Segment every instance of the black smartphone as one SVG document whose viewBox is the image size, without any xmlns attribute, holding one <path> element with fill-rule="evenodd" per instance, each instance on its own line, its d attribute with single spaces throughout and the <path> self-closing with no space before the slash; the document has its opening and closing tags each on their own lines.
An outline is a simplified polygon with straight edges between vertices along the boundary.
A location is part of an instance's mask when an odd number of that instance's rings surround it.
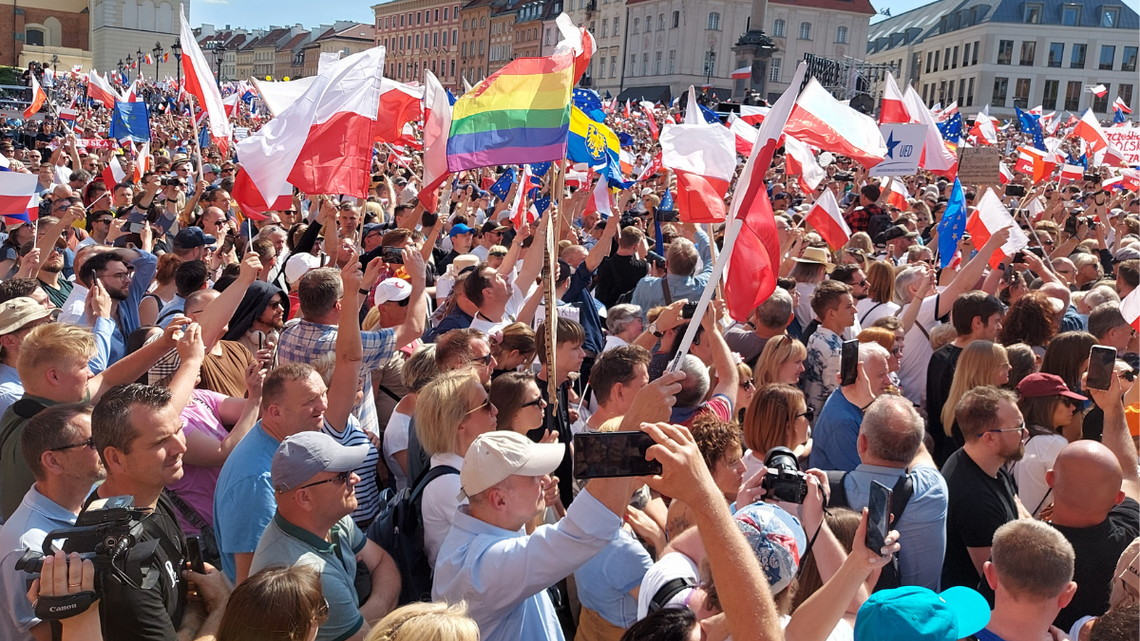
<svg viewBox="0 0 1140 641">
<path fill-rule="evenodd" d="M 865 543 L 868 549 L 879 555 L 884 546 L 886 537 L 889 531 L 890 512 L 893 490 L 873 479 L 869 490 L 868 509 L 868 518 L 865 539 Z"/>
<path fill-rule="evenodd" d="M 859 340 L 848 340 L 843 342 L 841 350 L 840 379 L 840 386 L 846 386 L 853 385 L 857 379 L 857 369 L 859 357 Z"/>
<path fill-rule="evenodd" d="M 1040 258 L 1045 258 L 1045 253 L 1043 247 L 1039 246 L 1033 246 L 1025 248 L 1026 250 L 1036 255 Z"/>
<path fill-rule="evenodd" d="M 146 227 L 146 222 L 131 222 L 128 230 L 132 233 L 141 233 Z"/>
<path fill-rule="evenodd" d="M 574 476 L 579 479 L 642 476 L 660 474 L 663 468 L 659 462 L 646 459 L 646 452 L 655 442 L 648 433 L 637 431 L 626 432 L 585 432 L 575 435 L 573 444 L 574 458 Z"/>
<path fill-rule="evenodd" d="M 1024 185 L 1007 185 L 1005 191 L 1005 196 L 1018 197 L 1024 197 L 1026 193 Z"/>
<path fill-rule="evenodd" d="M 679 222 L 679 212 L 675 211 L 669 211 L 657 210 L 655 213 L 655 220 L 661 222 Z"/>
<path fill-rule="evenodd" d="M 697 302 L 686 302 L 682 308 L 682 319 L 690 319 L 694 316 L 697 306 Z"/>
<path fill-rule="evenodd" d="M 381 248 L 381 260 L 386 263 L 393 264 L 404 264 L 403 248 L 393 247 L 385 246 Z"/>
<path fill-rule="evenodd" d="M 201 574 L 205 574 L 205 569 L 199 539 L 197 536 L 186 537 L 187 549 L 187 557 L 186 561 L 190 564 L 190 569 L 194 572 Z"/>
<path fill-rule="evenodd" d="M 1025 259 L 1025 251 L 1019 251 L 1015 253 L 1015 254 L 1012 260 L 1012 264 L 1024 263 Z"/>
<path fill-rule="evenodd" d="M 1114 347 L 1099 345 L 1093 345 L 1090 351 L 1086 382 L 1086 386 L 1090 389 L 1107 390 L 1111 384 L 1112 374 L 1115 366 L 1117 351 Z"/>
</svg>

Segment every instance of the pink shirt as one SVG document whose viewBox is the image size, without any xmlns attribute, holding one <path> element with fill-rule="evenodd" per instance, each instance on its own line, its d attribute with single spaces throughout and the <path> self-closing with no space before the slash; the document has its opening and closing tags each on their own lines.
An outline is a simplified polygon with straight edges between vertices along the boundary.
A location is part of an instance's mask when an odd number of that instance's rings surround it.
<svg viewBox="0 0 1140 641">
<path fill-rule="evenodd" d="M 209 525 L 213 526 L 213 501 L 215 488 L 222 468 L 197 466 L 184 463 L 183 467 L 184 471 L 182 478 L 167 488 L 167 492 L 175 495 L 190 506 Z M 229 435 L 219 416 L 219 404 L 228 397 L 209 390 L 195 389 L 189 402 L 181 414 L 185 434 L 188 439 L 192 432 L 200 432 L 221 442 Z M 185 534 L 195 534 L 199 532 L 199 527 L 194 526 L 179 509 L 179 521 Z"/>
</svg>

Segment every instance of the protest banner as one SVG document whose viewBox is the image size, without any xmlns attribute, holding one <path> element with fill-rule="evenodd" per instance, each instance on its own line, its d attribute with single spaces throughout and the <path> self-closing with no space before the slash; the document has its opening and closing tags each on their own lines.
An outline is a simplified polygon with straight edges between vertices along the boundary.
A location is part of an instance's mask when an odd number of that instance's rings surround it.
<svg viewBox="0 0 1140 641">
<path fill-rule="evenodd" d="M 1000 178 L 1000 172 L 1001 150 L 991 146 L 978 146 L 976 147 L 964 147 L 960 150 L 959 159 L 958 178 L 965 184 L 999 184 Z"/>
</svg>

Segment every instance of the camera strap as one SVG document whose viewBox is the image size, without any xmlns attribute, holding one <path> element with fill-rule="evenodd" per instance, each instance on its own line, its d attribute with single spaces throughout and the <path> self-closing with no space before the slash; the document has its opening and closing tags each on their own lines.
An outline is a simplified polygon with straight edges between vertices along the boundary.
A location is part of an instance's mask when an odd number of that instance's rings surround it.
<svg viewBox="0 0 1140 641">
<path fill-rule="evenodd" d="M 652 613 L 664 607 L 672 599 L 684 590 L 694 587 L 696 584 L 690 577 L 679 577 L 671 580 L 662 585 L 655 593 L 650 601 L 647 612 Z"/>
<path fill-rule="evenodd" d="M 94 591 L 84 591 L 79 593 L 50 597 L 39 597 L 32 606 L 36 617 L 46 621 L 60 620 L 78 615 L 88 610 L 98 597 Z"/>
</svg>

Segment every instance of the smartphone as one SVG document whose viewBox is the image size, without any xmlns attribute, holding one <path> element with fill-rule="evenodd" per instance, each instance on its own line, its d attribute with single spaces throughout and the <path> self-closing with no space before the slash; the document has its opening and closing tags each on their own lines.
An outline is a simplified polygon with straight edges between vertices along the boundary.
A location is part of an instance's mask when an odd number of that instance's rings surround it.
<svg viewBox="0 0 1140 641">
<path fill-rule="evenodd" d="M 381 248 L 381 260 L 386 263 L 393 264 L 404 264 L 403 248 L 385 246 Z"/>
<path fill-rule="evenodd" d="M 1100 345 L 1093 345 L 1090 351 L 1086 383 L 1087 388 L 1101 390 L 1107 390 L 1110 386 L 1116 360 L 1117 350 L 1112 347 Z"/>
<path fill-rule="evenodd" d="M 1024 185 L 1007 185 L 1005 191 L 1005 196 L 1020 197 L 1024 197 L 1026 193 Z"/>
<path fill-rule="evenodd" d="M 1019 251 L 1015 253 L 1011 264 L 1025 263 L 1025 251 Z"/>
<path fill-rule="evenodd" d="M 146 226 L 146 222 L 132 222 L 129 227 L 129 231 L 132 233 L 140 233 L 144 230 Z"/>
<path fill-rule="evenodd" d="M 187 557 L 186 561 L 190 564 L 190 569 L 194 572 L 201 574 L 205 574 L 205 569 L 199 539 L 197 536 L 186 537 L 187 551 Z"/>
<path fill-rule="evenodd" d="M 865 543 L 868 549 L 878 554 L 884 546 L 886 537 L 889 531 L 892 496 L 892 490 L 879 482 L 872 480 L 869 491 L 868 510 L 868 519 L 865 537 Z"/>
<path fill-rule="evenodd" d="M 1099 183 L 1101 182 L 1101 177 L 1099 173 L 1084 173 L 1083 176 L 1083 180 L 1088 182 Z"/>
<path fill-rule="evenodd" d="M 848 340 L 843 342 L 841 350 L 840 379 L 840 386 L 846 386 L 853 385 L 857 379 L 857 369 L 859 357 L 859 344 L 858 340 Z"/>
<path fill-rule="evenodd" d="M 688 302 L 683 305 L 682 310 L 682 319 L 690 319 L 694 316 L 697 306 L 697 302 Z"/>
<path fill-rule="evenodd" d="M 1026 250 L 1036 255 L 1040 258 L 1045 258 L 1044 248 L 1040 246 L 1032 246 L 1026 248 Z"/>
<path fill-rule="evenodd" d="M 663 468 L 659 462 L 646 459 L 646 452 L 655 442 L 648 433 L 637 431 L 627 432 L 585 432 L 575 435 L 573 447 L 574 457 L 574 476 L 579 479 L 642 476 L 660 474 Z"/>
<path fill-rule="evenodd" d="M 679 212 L 675 211 L 665 211 L 659 210 L 655 212 L 655 220 L 661 222 L 679 222 Z"/>
</svg>

